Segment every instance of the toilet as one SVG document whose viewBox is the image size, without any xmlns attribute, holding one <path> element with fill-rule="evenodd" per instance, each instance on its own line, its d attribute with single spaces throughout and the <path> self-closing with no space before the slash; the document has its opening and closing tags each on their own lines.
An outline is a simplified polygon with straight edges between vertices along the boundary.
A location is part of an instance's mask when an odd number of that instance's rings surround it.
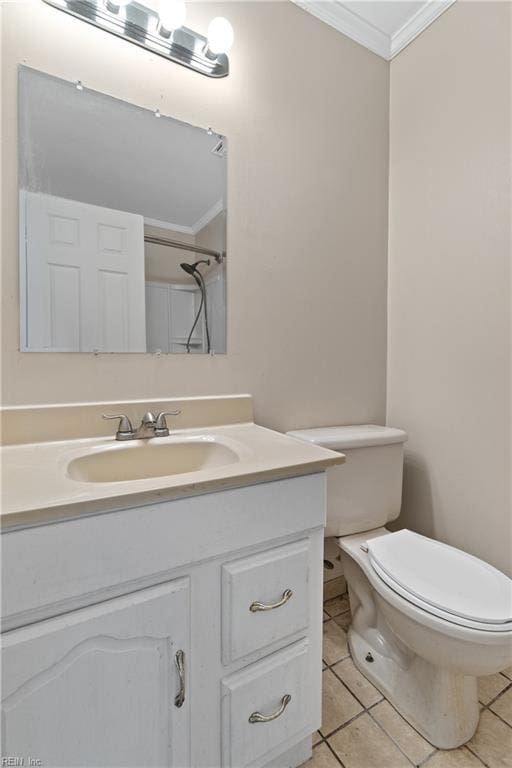
<svg viewBox="0 0 512 768">
<path fill-rule="evenodd" d="M 330 469 L 327 475 L 327 517 L 326 536 L 337 537 L 352 610 L 352 623 L 348 632 L 348 641 L 354 664 L 425 738 L 438 748 L 449 749 L 462 745 L 473 736 L 479 721 L 477 678 L 499 672 L 512 664 L 512 580 L 486 562 L 455 548 L 407 530 L 391 532 L 383 526 L 399 516 L 402 491 L 403 451 L 407 436 L 402 430 L 374 425 L 339 426 L 291 431 L 288 435 L 346 454 L 346 464 Z"/>
</svg>

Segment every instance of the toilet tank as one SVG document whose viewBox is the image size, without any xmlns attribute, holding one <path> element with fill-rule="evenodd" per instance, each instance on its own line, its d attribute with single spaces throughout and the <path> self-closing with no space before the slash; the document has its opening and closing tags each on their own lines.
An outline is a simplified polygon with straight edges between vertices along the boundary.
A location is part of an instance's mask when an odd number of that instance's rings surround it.
<svg viewBox="0 0 512 768">
<path fill-rule="evenodd" d="M 292 431 L 287 435 L 345 454 L 347 460 L 344 464 L 330 468 L 327 473 L 327 523 L 325 536 L 343 536 L 377 528 L 398 517 L 401 507 L 403 463 L 403 447 L 407 437 L 406 433 L 399 429 L 374 425 L 356 425 L 315 428 Z"/>
</svg>

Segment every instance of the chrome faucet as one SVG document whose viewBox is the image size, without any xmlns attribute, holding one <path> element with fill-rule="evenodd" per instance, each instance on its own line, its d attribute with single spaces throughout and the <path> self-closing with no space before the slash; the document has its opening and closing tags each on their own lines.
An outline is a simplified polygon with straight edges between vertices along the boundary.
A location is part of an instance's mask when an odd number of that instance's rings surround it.
<svg viewBox="0 0 512 768">
<path fill-rule="evenodd" d="M 169 435 L 169 429 L 166 420 L 166 416 L 176 416 L 180 414 L 180 410 L 168 412 L 161 412 L 155 417 L 152 412 L 146 412 L 142 418 L 139 427 L 134 431 L 130 420 L 125 414 L 103 414 L 102 418 L 107 420 L 114 419 L 119 419 L 119 425 L 115 436 L 115 440 L 122 441 L 144 439 L 149 439 L 155 437 L 165 437 Z"/>
<path fill-rule="evenodd" d="M 152 412 L 147 411 L 143 416 L 140 424 L 138 428 L 134 434 L 133 439 L 147 439 L 151 438 L 155 436 L 156 424 L 156 419 Z"/>
</svg>

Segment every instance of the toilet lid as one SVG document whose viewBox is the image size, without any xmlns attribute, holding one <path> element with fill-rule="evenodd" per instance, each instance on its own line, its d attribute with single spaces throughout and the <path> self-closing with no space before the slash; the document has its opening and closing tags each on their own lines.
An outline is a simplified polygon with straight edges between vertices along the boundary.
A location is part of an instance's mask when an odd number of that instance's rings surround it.
<svg viewBox="0 0 512 768">
<path fill-rule="evenodd" d="M 407 594 L 408 599 L 412 602 L 420 601 L 455 617 L 482 624 L 499 625 L 512 621 L 512 581 L 504 574 L 485 562 L 457 549 L 407 530 L 403 530 L 370 540 L 367 544 L 370 561 L 376 573 L 391 587 L 396 585 Z"/>
</svg>

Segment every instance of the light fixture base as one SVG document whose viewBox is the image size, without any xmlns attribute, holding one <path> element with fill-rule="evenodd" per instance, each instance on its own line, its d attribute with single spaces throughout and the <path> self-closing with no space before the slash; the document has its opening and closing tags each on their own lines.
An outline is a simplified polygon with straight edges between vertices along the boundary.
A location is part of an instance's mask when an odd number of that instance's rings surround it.
<svg viewBox="0 0 512 768">
<path fill-rule="evenodd" d="M 167 39 L 159 33 L 159 18 L 155 11 L 134 1 L 124 7 L 117 7 L 114 2 L 99 0 L 43 0 L 46 4 L 146 49 L 173 62 L 212 78 L 226 77 L 229 73 L 229 60 L 226 54 L 220 54 L 214 58 L 207 55 L 207 38 L 186 27 L 177 28 Z"/>
</svg>

